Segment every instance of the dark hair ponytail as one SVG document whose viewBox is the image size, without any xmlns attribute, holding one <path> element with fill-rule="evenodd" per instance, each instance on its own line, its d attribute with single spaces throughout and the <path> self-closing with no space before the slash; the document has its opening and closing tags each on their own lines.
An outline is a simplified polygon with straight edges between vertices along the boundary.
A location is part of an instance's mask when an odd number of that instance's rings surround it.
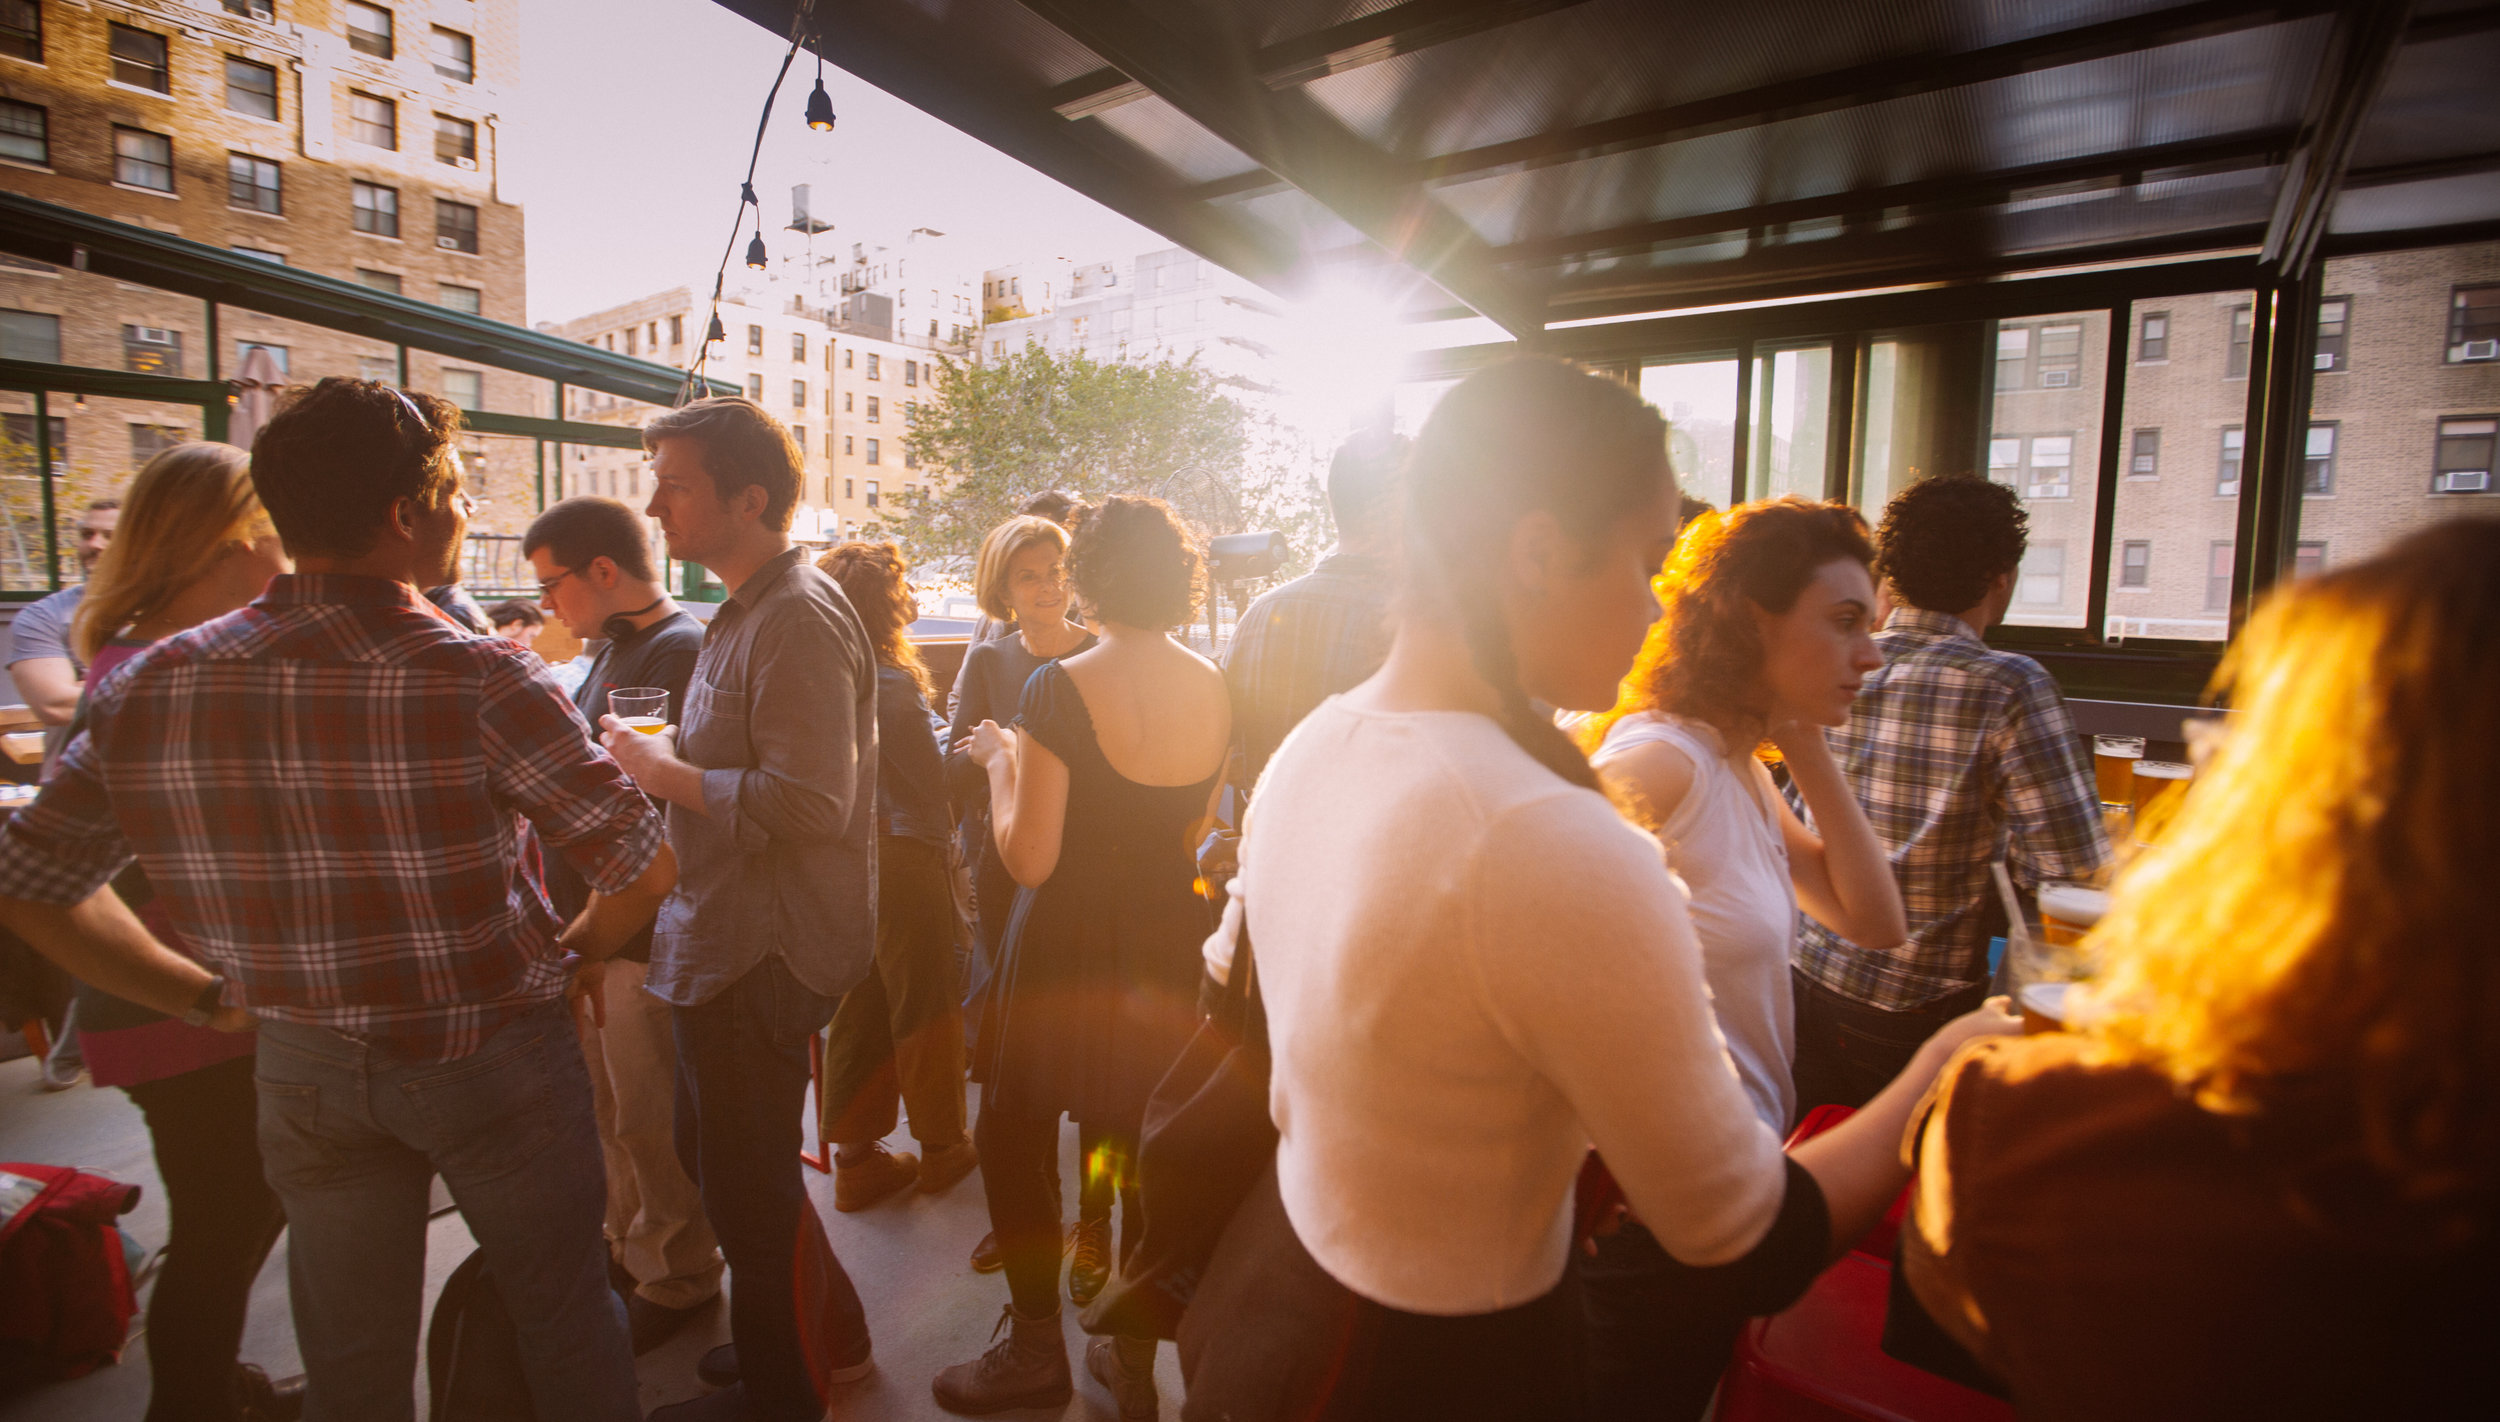
<svg viewBox="0 0 2500 1422">
<path fill-rule="evenodd" d="M 1408 467 L 1406 603 L 1409 615 L 1454 612 L 1478 674 L 1500 698 L 1499 721 L 1515 745 L 1572 784 L 1599 789 L 1596 773 L 1571 739 L 1533 705 L 1518 679 L 1517 657 L 1492 579 L 1484 574 L 1505 555 L 1511 528 L 1528 512 L 1547 511 L 1574 537 L 1595 539 L 1612 520 L 1657 494 L 1669 477 L 1663 420 L 1628 387 L 1558 359 L 1531 357 L 1508 360 L 1472 375 L 1445 395 L 1417 438 Z"/>
</svg>

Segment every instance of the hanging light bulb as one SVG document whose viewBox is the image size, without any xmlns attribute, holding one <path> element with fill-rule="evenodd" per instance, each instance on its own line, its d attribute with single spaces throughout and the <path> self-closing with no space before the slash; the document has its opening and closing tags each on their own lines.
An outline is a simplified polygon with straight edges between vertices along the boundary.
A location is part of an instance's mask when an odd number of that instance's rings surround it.
<svg viewBox="0 0 2500 1422">
<path fill-rule="evenodd" d="M 725 342 L 726 332 L 720 317 L 715 312 L 710 318 L 705 340 L 707 344 Z"/>
<path fill-rule="evenodd" d="M 768 266 L 768 257 L 759 232 L 751 237 L 745 253 L 745 264 L 753 270 L 762 271 Z"/>
<path fill-rule="evenodd" d="M 806 104 L 805 114 L 807 126 L 816 131 L 827 132 L 833 130 L 836 124 L 836 115 L 820 74 Z"/>
</svg>

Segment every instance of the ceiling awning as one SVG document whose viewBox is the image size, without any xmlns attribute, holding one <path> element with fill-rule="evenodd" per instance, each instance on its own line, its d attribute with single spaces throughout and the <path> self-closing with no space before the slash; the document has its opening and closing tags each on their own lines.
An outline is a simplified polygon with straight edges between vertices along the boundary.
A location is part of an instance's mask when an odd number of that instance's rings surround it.
<svg viewBox="0 0 2500 1422">
<path fill-rule="evenodd" d="M 1525 336 L 1554 321 L 2253 248 L 2273 270 L 2297 271 L 2322 252 L 2441 234 L 2460 240 L 2500 236 L 2500 5 L 2462 0 L 2078 0 L 2053 6 L 1974 0 L 1751 0 L 929 0 L 816 9 L 824 58 L 1241 275 L 1294 295 L 1343 265 L 1404 266 L 1424 287 L 1408 312 L 1473 311 Z M 776 33 L 791 34 L 805 0 L 719 0 Z"/>
</svg>

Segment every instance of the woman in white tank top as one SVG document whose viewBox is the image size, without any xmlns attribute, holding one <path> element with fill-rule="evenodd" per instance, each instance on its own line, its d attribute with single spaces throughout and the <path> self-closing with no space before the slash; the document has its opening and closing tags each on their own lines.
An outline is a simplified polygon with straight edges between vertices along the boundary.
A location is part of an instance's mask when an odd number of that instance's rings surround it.
<svg viewBox="0 0 2500 1422">
<path fill-rule="evenodd" d="M 1794 1113 L 1794 1017 L 1790 965 L 1799 902 L 1868 943 L 1897 944 L 1907 936 L 1902 902 L 1884 850 L 1825 745 L 1821 727 L 1843 723 L 1862 677 L 1882 664 L 1870 635 L 1877 624 L 1871 548 L 1854 509 L 1784 497 L 1705 516 L 1685 529 L 1660 586 L 1665 613 L 1655 624 L 1615 711 L 1586 728 L 1599 772 L 1659 839 L 1687 889 L 1714 1013 L 1743 1086 L 1766 1125 L 1784 1133 Z M 1673 1270 L 1649 1231 L 1637 1224 L 1602 1242 L 1585 1279 L 1590 1314 L 1592 1411 L 1595 1416 L 1698 1417 L 1743 1318 L 1682 1307 L 1656 1285 Z M 1824 832 L 1819 838 L 1787 807 L 1755 751 L 1766 742 L 1777 749 Z"/>
</svg>

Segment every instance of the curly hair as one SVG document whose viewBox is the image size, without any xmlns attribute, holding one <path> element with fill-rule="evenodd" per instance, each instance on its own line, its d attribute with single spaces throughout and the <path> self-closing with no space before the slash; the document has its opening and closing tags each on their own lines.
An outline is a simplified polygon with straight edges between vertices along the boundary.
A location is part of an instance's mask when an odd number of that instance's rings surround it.
<svg viewBox="0 0 2500 1422">
<path fill-rule="evenodd" d="M 1982 602 L 1993 579 L 2018 569 L 2028 544 L 2028 515 L 2013 488 L 1967 473 L 1917 481 L 1894 496 L 1885 509 L 1877 534 L 1876 574 L 1891 584 L 1900 600 L 1920 609 L 1958 614 Z"/>
<path fill-rule="evenodd" d="M 255 439 L 250 477 L 290 556 L 359 557 L 375 548 L 395 502 L 403 497 L 429 509 L 443 506 L 456 479 L 453 440 L 463 425 L 459 408 L 441 397 L 343 377 L 326 377 L 308 389 L 296 389 Z"/>
<path fill-rule="evenodd" d="M 1821 567 L 1845 558 L 1870 566 L 1875 556 L 1862 515 L 1846 504 L 1812 502 L 1792 495 L 1741 505 L 1723 514 L 1702 513 L 1684 528 L 1656 585 L 1664 614 L 1654 624 L 1612 710 L 1583 724 L 1584 743 L 1594 748 L 1614 722 L 1637 711 L 1660 711 L 1704 722 L 1727 735 L 1762 717 L 1760 677 L 1766 651 L 1750 609 L 1786 614 Z"/>
<path fill-rule="evenodd" d="M 1068 574 L 1077 594 L 1100 620 L 1154 630 L 1167 630 L 1188 622 L 1200 604 L 1204 590 L 1204 566 L 1196 540 L 1164 501 L 1152 498 L 1117 495 L 1079 513 L 1067 561 Z"/>
<path fill-rule="evenodd" d="M 839 544 L 819 557 L 815 565 L 841 587 L 859 618 L 875 655 L 881 663 L 898 668 L 911 676 L 925 699 L 936 694 L 928 669 L 907 634 L 917 608 L 905 580 L 909 564 L 896 543 L 852 541 Z"/>
</svg>

